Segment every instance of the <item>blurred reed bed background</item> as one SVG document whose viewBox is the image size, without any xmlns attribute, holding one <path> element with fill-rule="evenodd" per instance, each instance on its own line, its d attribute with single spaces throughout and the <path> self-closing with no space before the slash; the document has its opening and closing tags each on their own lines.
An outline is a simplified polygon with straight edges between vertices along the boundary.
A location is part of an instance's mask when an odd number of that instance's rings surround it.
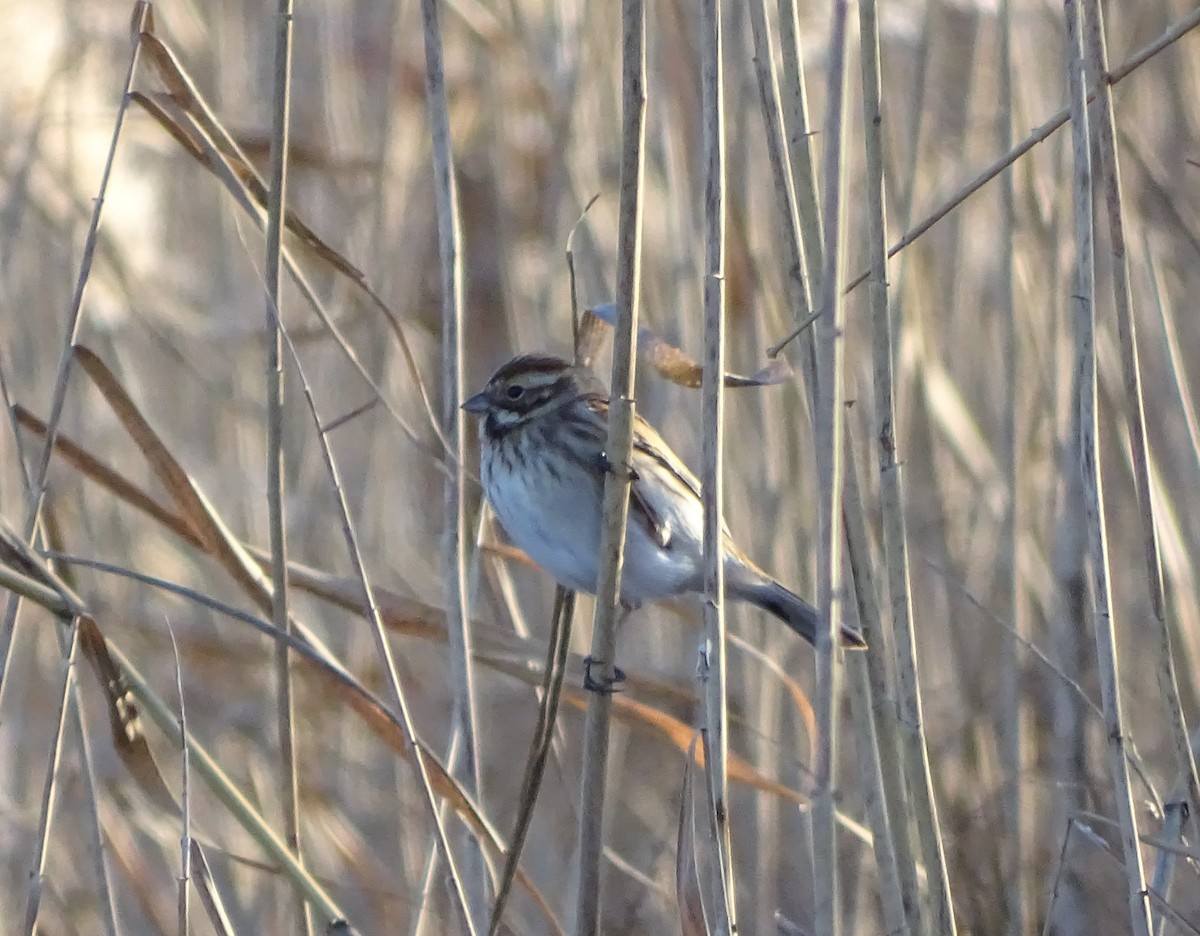
<svg viewBox="0 0 1200 936">
<path fill-rule="evenodd" d="M 419 739 L 472 787 L 454 731 L 467 677 L 477 712 L 478 787 L 471 807 L 433 767 L 448 839 L 469 885 L 477 869 L 466 825 L 509 839 L 536 720 L 554 590 L 480 513 L 473 432 L 467 441 L 467 579 L 475 657 L 465 671 L 447 642 L 442 441 L 442 285 L 420 3 L 302 3 L 296 8 L 288 205 L 297 220 L 286 237 L 309 295 L 282 277 L 284 510 L 292 578 L 295 755 L 302 868 L 289 865 L 264 828 L 284 835 L 287 794 L 277 729 L 276 641 L 219 608 L 270 618 L 251 550 L 270 546 L 263 198 L 250 167 L 268 175 L 276 20 L 264 5 L 162 3 L 153 8 L 153 43 L 142 42 L 92 258 L 83 252 L 132 52 L 129 8 L 115 3 L 4 7 L 0 225 L 0 370 L 10 418 L 0 434 L 0 512 L 14 531 L 3 554 L 27 600 L 7 604 L 0 639 L 0 915 L 19 933 L 177 933 L 183 769 L 196 896 L 223 903 L 232 933 L 319 931 L 341 914 L 361 933 L 452 933 L 461 926 L 359 583 L 321 440 L 327 442 Z M 1137 332 L 1140 397 L 1126 392 L 1128 334 L 1114 302 L 1109 203 L 1095 199 L 1098 442 L 1123 736 L 1132 792 L 1116 786 L 1094 607 L 1075 411 L 1080 256 L 1071 186 L 1081 178 L 1068 124 L 1068 25 L 1059 6 L 1016 0 L 1010 4 L 887 2 L 877 10 L 888 245 L 932 217 L 970 180 L 983 185 L 889 262 L 896 414 L 923 720 L 950 900 L 960 933 L 1130 933 L 1129 797 L 1158 933 L 1198 932 L 1200 883 L 1171 707 L 1195 725 L 1200 644 L 1196 588 L 1200 447 L 1192 393 L 1200 336 L 1188 299 L 1198 292 L 1197 11 L 1169 0 L 1105 6 L 1130 306 Z M 614 298 L 621 133 L 620 5 L 456 0 L 439 6 L 449 126 L 460 208 L 465 387 L 473 389 L 515 351 L 572 352 L 568 235 L 583 308 Z M 796 324 L 788 236 L 763 117 L 782 120 L 792 152 L 821 161 L 830 34 L 825 5 L 798 4 L 799 72 L 786 52 L 792 4 L 723 4 L 727 150 L 727 359 L 730 370 L 752 374 Z M 734 608 L 729 678 L 732 853 L 741 933 L 817 932 L 807 798 L 812 791 L 814 652 L 771 619 Z M 608 933 L 679 933 L 680 812 L 693 727 L 701 721 L 695 610 L 651 608 L 623 625 L 618 661 L 631 677 L 613 722 L 602 915 Z M 642 324 L 699 360 L 703 347 L 704 228 L 699 5 L 648 4 Z M 747 553 L 815 600 L 818 495 L 811 402 L 800 374 L 807 333 L 782 351 L 797 371 L 790 381 L 726 392 L 725 515 Z M 537 934 L 572 925 L 584 696 L 579 688 L 592 602 L 581 600 L 558 725 L 504 931 Z M 867 603 L 886 621 L 872 649 L 891 688 L 874 697 L 879 745 L 896 745 L 897 703 L 883 535 L 871 314 L 864 284 L 845 297 L 844 418 L 867 526 L 846 615 Z M 871 743 L 847 678 L 836 779 L 840 933 L 951 932 L 935 906 L 892 908 L 871 843 Z M 858 7 L 851 7 L 845 146 L 846 280 L 871 264 L 863 101 Z M 698 470 L 701 396 L 642 366 L 637 407 Z M 34 555 L 18 551 L 64 355 L 70 370 Z M 901 802 L 891 819 L 923 894 L 931 876 L 914 811 Z M 1148 490 L 1167 601 L 1158 611 L 1139 504 Z M 1098 192 L 1110 154 L 1097 104 L 1086 139 Z M 783 118 L 765 110 L 756 65 L 772 61 Z M 1039 141 L 1004 174 L 985 170 L 1037 127 Z M 1162 680 L 1159 614 L 1168 625 L 1179 694 Z M 87 271 L 74 356 L 68 316 L 80 268 Z M 196 748 L 185 764 L 178 743 L 179 685 Z M 1143 484 L 1132 420 L 1141 408 L 1149 457 Z M 808 91 L 809 128 L 790 110 L 801 75 Z M 126 688 L 138 698 L 146 748 L 128 719 Z M 194 932 L 218 916 L 195 905 Z M 174 592 L 118 570 L 180 585 Z M 1011 55 L 1011 111 L 1002 76 Z"/>
</svg>

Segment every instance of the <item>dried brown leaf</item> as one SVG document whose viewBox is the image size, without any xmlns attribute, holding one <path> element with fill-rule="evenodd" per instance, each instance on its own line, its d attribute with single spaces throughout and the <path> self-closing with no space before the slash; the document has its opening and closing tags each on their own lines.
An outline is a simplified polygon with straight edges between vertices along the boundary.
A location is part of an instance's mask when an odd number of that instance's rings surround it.
<svg viewBox="0 0 1200 936">
<path fill-rule="evenodd" d="M 62 457 L 82 474 L 97 483 L 120 499 L 146 514 L 195 547 L 201 547 L 201 541 L 190 526 L 182 517 L 163 506 L 147 492 L 112 468 L 97 459 L 60 431 L 55 438 L 55 454 Z M 19 425 L 43 438 L 47 432 L 46 424 L 20 404 L 13 407 L 14 417 Z"/>
<path fill-rule="evenodd" d="M 45 561 L 31 550 L 11 527 L 0 520 L 0 562 L 25 574 L 56 592 L 64 601 L 66 617 L 75 621 L 79 631 L 79 646 L 97 678 L 104 695 L 115 749 L 127 769 L 150 800 L 164 810 L 176 811 L 176 803 L 148 746 L 136 702 L 120 669 L 110 655 L 104 636 L 82 600 Z"/>
<path fill-rule="evenodd" d="M 613 716 L 634 728 L 654 733 L 665 739 L 682 752 L 691 752 L 692 727 L 674 717 L 626 695 L 614 694 L 613 699 Z M 743 759 L 733 754 L 729 754 L 729 779 L 796 804 L 804 804 L 809 801 L 806 797 L 782 784 L 765 777 Z M 564 689 L 564 699 L 578 709 L 586 711 L 588 700 L 586 690 L 567 685 Z M 703 766 L 704 759 L 702 751 L 696 750 L 694 754 L 698 766 Z"/>
<path fill-rule="evenodd" d="M 661 338 L 644 326 L 638 332 L 638 356 L 655 368 L 659 375 L 677 384 L 694 390 L 702 386 L 703 366 L 685 352 Z M 724 374 L 724 385 L 730 388 L 760 387 L 782 383 L 792 377 L 792 370 L 785 358 L 775 358 L 767 362 L 764 367 L 752 375 Z M 616 320 L 616 306 L 612 303 L 605 303 L 589 308 L 581 320 L 580 335 L 587 335 L 588 361 L 593 357 L 599 341 L 598 322 L 612 327 Z"/>
<path fill-rule="evenodd" d="M 259 608 L 270 608 L 269 590 L 262 570 L 225 526 L 189 475 L 143 416 L 121 384 L 99 357 L 85 347 L 76 345 L 74 352 L 80 365 L 100 391 L 180 510 L 184 519 L 205 549 L 226 571 Z"/>
<path fill-rule="evenodd" d="M 168 89 L 169 95 L 149 97 L 142 95 L 135 98 L 200 164 L 219 179 L 248 213 L 261 223 L 267 202 L 267 187 L 230 132 L 222 125 L 172 51 L 153 32 L 146 32 L 142 38 L 156 72 Z M 340 253 L 328 245 L 291 211 L 286 210 L 283 227 L 298 244 L 348 278 L 369 298 L 373 306 L 383 315 L 399 345 L 407 368 L 417 390 L 430 426 L 446 451 L 451 451 L 439 421 L 434 414 L 428 392 L 399 317 L 370 286 L 364 273 Z M 290 267 L 293 260 L 284 255 Z"/>
<path fill-rule="evenodd" d="M 198 95 L 193 84 L 187 76 L 173 53 L 154 32 L 151 23 L 140 35 L 143 50 L 155 73 L 173 96 L 183 108 L 189 110 L 196 106 Z"/>
</svg>

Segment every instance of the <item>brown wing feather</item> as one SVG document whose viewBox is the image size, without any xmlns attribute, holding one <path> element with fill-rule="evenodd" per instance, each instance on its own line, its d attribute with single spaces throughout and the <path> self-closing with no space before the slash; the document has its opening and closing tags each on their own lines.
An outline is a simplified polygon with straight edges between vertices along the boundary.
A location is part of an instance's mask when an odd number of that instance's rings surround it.
<svg viewBox="0 0 1200 936">
<path fill-rule="evenodd" d="M 664 471 L 695 497 L 700 499 L 700 485 L 698 480 L 649 422 L 635 413 L 633 452 L 634 477 L 631 482 L 630 501 L 630 517 L 647 532 L 649 536 L 663 548 L 670 547 L 672 535 L 670 525 L 654 509 L 644 492 L 645 481 L 641 480 L 638 462 L 648 459 L 653 462 L 655 467 Z M 607 423 L 610 401 L 602 394 L 588 394 L 585 398 L 590 408 Z"/>
<path fill-rule="evenodd" d="M 700 496 L 700 482 L 649 422 L 634 414 L 634 455 L 632 459 L 634 474 L 629 490 L 629 519 L 642 528 L 663 549 L 671 546 L 671 525 L 660 516 L 644 493 L 645 482 L 640 476 L 643 471 L 648 475 L 652 469 L 660 470 L 678 481 L 682 487 L 698 500 Z M 586 394 L 588 406 L 608 425 L 608 398 L 601 394 Z M 639 468 L 638 461 L 644 465 L 648 461 L 655 463 L 649 468 Z"/>
</svg>

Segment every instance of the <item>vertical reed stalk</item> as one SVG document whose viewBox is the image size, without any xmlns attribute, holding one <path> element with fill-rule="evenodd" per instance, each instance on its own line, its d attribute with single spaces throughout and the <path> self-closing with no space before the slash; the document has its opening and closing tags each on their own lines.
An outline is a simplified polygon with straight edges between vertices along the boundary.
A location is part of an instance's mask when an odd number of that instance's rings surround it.
<svg viewBox="0 0 1200 936">
<path fill-rule="evenodd" d="M 1200 785 L 1181 702 L 1167 615 L 1165 586 L 1151 495 L 1150 469 L 1138 351 L 1137 329 L 1130 292 L 1120 171 L 1111 88 L 1107 81 L 1107 53 L 1101 5 L 1093 0 L 1089 0 L 1084 20 L 1091 81 L 1097 89 L 1097 102 L 1089 116 L 1095 118 L 1095 128 L 1112 252 L 1112 284 L 1125 393 L 1125 409 L 1149 595 L 1153 617 L 1154 638 L 1159 652 L 1156 669 L 1160 698 L 1175 756 L 1177 774 L 1181 780 L 1172 796 L 1176 801 L 1167 804 L 1170 840 L 1181 845 L 1183 828 L 1200 804 Z M 1155 875 L 1156 890 L 1168 899 L 1172 880 L 1160 863 Z M 1166 923 L 1166 914 L 1158 915 L 1158 932 Z M 1160 860 L 1169 850 L 1159 849 Z"/>
<path fill-rule="evenodd" d="M 828 59 L 828 85 L 822 177 L 824 200 L 824 255 L 821 296 L 816 331 L 818 389 L 814 422 L 819 503 L 818 594 L 825 627 L 817 629 L 815 710 L 820 739 L 815 767 L 812 823 L 814 883 L 814 923 L 817 934 L 836 936 L 841 930 L 836 814 L 834 790 L 839 740 L 838 721 L 841 681 L 840 631 L 844 612 L 842 509 L 843 479 L 843 406 L 844 308 L 841 284 L 844 276 L 846 58 L 848 47 L 848 2 L 835 0 Z"/>
<path fill-rule="evenodd" d="M 904 805 L 903 774 L 894 734 L 882 730 L 895 722 L 891 713 L 876 711 L 887 706 L 888 694 L 882 658 L 885 645 L 868 535 L 861 500 L 861 488 L 849 426 L 845 435 L 846 478 L 844 504 L 849 580 L 853 586 L 860 625 L 868 646 L 867 652 L 849 654 L 846 662 L 853 715 L 856 726 L 856 748 L 863 786 L 863 796 L 872 827 L 872 842 L 880 883 L 883 917 L 887 932 L 893 936 L 909 936 L 918 930 L 920 896 L 907 828 L 907 812 Z"/>
<path fill-rule="evenodd" d="M 855 716 L 860 725 L 860 745 L 873 747 L 868 757 L 873 767 L 866 774 L 880 789 L 869 789 L 876 853 L 888 932 L 918 932 L 920 920 L 920 896 L 910 836 L 910 818 L 894 717 L 887 702 L 892 694 L 886 669 L 887 634 L 880 625 L 866 524 L 863 518 L 858 473 L 852 463 L 853 451 L 847 434 L 846 453 L 847 464 L 845 506 L 846 534 L 861 621 L 868 648 L 866 655 L 854 654 L 848 662 L 854 696 L 867 693 Z M 882 92 L 877 7 L 874 0 L 864 0 L 859 4 L 864 138 L 866 161 L 864 185 L 867 205 L 867 245 L 869 260 L 868 298 L 873 322 L 890 321 L 887 258 L 887 226 L 884 173 Z"/>
<path fill-rule="evenodd" d="M 811 335 L 802 333 L 809 322 L 813 305 L 811 284 L 808 277 L 820 258 L 805 256 L 802 230 L 815 223 L 811 218 L 803 222 L 798 214 L 797 197 L 793 184 L 792 165 L 780 102 L 780 88 L 774 64 L 774 49 L 765 9 L 766 0 L 752 0 L 748 4 L 755 53 L 754 64 L 759 89 L 769 160 L 779 213 L 779 224 L 783 237 L 783 251 L 787 264 L 787 280 L 789 307 L 797 328 L 767 352 L 774 357 L 791 339 L 801 335 L 801 367 L 810 396 L 815 399 L 816 371 Z M 796 88 L 802 87 L 797 78 Z"/>
<path fill-rule="evenodd" d="M 613 469 L 605 479 L 600 559 L 591 656 L 591 675 L 603 688 L 615 680 L 616 629 L 631 475 L 629 466 L 633 431 L 637 323 L 639 305 L 646 92 L 646 36 L 644 0 L 622 0 L 622 146 L 617 269 L 617 308 L 610 396 L 607 454 Z M 601 862 L 603 847 L 603 822 L 612 696 L 605 689 L 591 694 L 585 723 L 579 840 L 579 887 L 575 931 L 578 936 L 594 936 L 600 932 Z"/>
<path fill-rule="evenodd" d="M 717 826 L 718 860 L 712 863 L 711 901 L 716 914 L 715 933 L 728 935 L 737 932 L 737 915 L 728 796 L 728 718 L 726 693 L 727 659 L 723 555 L 723 427 L 724 423 L 726 195 L 723 46 L 720 0 L 703 0 L 701 7 L 701 95 L 703 120 L 705 257 L 703 287 L 705 344 L 702 392 L 703 436 L 702 488 L 704 513 L 703 552 L 705 593 L 704 617 L 707 651 L 702 664 L 708 735 L 706 766 L 713 795 L 712 810 Z"/>
<path fill-rule="evenodd" d="M 1107 532 L 1104 514 L 1097 397 L 1095 326 L 1095 276 L 1092 208 L 1093 186 L 1090 148 L 1092 143 L 1085 80 L 1082 10 L 1076 0 L 1065 3 L 1068 40 L 1067 51 L 1072 126 L 1074 218 L 1077 256 L 1075 292 L 1073 298 L 1080 437 L 1079 453 L 1081 462 L 1094 604 L 1094 619 L 1100 686 L 1106 725 L 1108 763 L 1124 858 L 1132 932 L 1137 936 L 1149 936 L 1151 928 L 1150 908 L 1133 799 L 1122 702 L 1108 560 Z"/>
<path fill-rule="evenodd" d="M 288 159 L 290 132 L 293 12 L 292 0 L 279 0 L 276 12 L 270 156 L 265 262 L 267 358 L 266 365 L 267 415 L 267 498 L 272 579 L 271 610 L 273 623 L 280 632 L 294 634 L 288 609 L 288 584 L 284 486 L 283 415 L 284 383 L 280 286 L 281 274 L 281 241 L 287 202 Z M 299 862 L 304 862 L 300 829 L 299 784 L 296 760 L 293 685 L 289 649 L 285 643 L 277 642 L 274 648 L 274 667 L 276 687 L 276 719 L 280 750 L 280 797 L 285 841 Z M 295 909 L 302 932 L 312 935 L 312 919 L 308 904 L 298 895 Z"/>
<path fill-rule="evenodd" d="M 897 448 L 894 374 L 892 364 L 895 354 L 888 303 L 872 303 L 872 343 L 875 431 L 880 479 L 880 504 L 891 619 L 894 634 L 899 711 L 899 740 L 906 769 L 906 788 L 928 881 L 930 918 L 927 931 L 954 935 L 956 928 L 923 719 L 923 707 L 918 673 L 916 637 L 912 617 L 906 525 L 900 459 Z M 897 840 L 903 834 L 900 817 L 896 817 Z M 914 908 L 908 907 L 910 925 L 915 926 Z M 871 265 L 874 270 L 879 262 L 877 256 Z"/>
<path fill-rule="evenodd" d="M 478 797 L 481 793 L 477 722 L 467 587 L 466 556 L 467 543 L 464 474 L 464 414 L 460 409 L 463 381 L 463 351 L 462 266 L 459 209 L 445 82 L 442 40 L 438 18 L 438 0 L 421 0 L 426 63 L 426 96 L 431 130 L 441 279 L 442 322 L 442 427 L 452 462 L 444 478 L 442 559 L 447 620 L 449 670 L 454 693 L 453 724 L 462 741 L 458 778 L 470 795 Z M 485 931 L 488 918 L 488 885 L 483 853 L 469 833 L 465 839 L 464 883 L 474 928 Z"/>
<path fill-rule="evenodd" d="M 778 15 L 781 54 L 778 90 L 788 162 L 803 255 L 806 261 L 804 269 L 809 278 L 809 296 L 819 294 L 821 290 L 822 256 L 822 219 L 815 161 L 812 150 L 813 129 L 809 118 L 798 17 L 798 0 L 778 0 Z"/>
</svg>

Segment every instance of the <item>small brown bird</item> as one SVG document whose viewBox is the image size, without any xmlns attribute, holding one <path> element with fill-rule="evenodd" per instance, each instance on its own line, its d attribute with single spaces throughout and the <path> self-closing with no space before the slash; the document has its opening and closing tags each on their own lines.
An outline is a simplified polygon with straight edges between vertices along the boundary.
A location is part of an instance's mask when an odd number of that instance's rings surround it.
<svg viewBox="0 0 1200 936">
<path fill-rule="evenodd" d="M 480 416 L 481 474 L 484 490 L 510 540 L 565 587 L 594 594 L 597 586 L 604 477 L 610 467 L 603 451 L 607 441 L 609 400 L 594 374 L 551 355 L 525 355 L 509 361 L 492 376 L 485 388 L 462 405 L 467 412 Z M 629 607 L 703 590 L 702 549 L 703 513 L 700 483 L 647 421 L 638 416 L 634 423 L 631 489 L 621 599 Z M 769 611 L 812 644 L 821 618 L 817 609 L 760 569 L 741 551 L 724 530 L 724 570 L 727 595 Z M 843 626 L 842 645 L 862 648 L 862 636 Z"/>
</svg>

